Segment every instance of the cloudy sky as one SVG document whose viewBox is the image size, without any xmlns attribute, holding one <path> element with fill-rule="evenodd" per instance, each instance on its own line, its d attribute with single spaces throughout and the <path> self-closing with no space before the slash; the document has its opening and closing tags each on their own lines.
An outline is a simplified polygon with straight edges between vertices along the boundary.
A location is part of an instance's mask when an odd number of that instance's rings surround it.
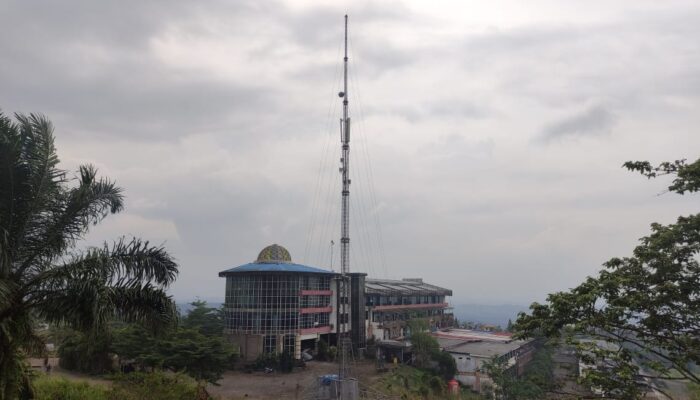
<svg viewBox="0 0 700 400">
<path fill-rule="evenodd" d="M 698 1 L 434 1 L 340 2 L 294 1 L 120 2 L 0 0 L 0 108 L 4 112 L 43 113 L 53 120 L 62 167 L 73 170 L 82 163 L 92 163 L 126 190 L 127 209 L 92 230 L 88 244 L 132 234 L 166 246 L 181 263 L 181 275 L 171 291 L 179 299 L 222 299 L 224 287 L 216 272 L 254 260 L 260 248 L 275 242 L 288 247 L 295 261 L 330 268 L 331 239 L 339 242 L 339 87 L 343 13 L 350 14 L 352 148 L 352 269 L 380 277 L 419 277 L 454 290 L 453 302 L 526 304 L 577 284 L 610 257 L 628 255 L 651 221 L 672 222 L 677 215 L 697 212 L 697 198 L 661 194 L 668 180 L 649 181 L 620 168 L 625 160 L 697 159 L 700 148 L 700 8 Z"/>
</svg>

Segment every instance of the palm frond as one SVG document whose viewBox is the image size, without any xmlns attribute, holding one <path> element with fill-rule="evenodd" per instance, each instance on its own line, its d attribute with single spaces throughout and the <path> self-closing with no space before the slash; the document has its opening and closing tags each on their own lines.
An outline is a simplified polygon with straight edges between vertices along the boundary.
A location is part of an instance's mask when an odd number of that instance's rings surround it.
<svg viewBox="0 0 700 400">
<path fill-rule="evenodd" d="M 63 193 L 58 198 L 57 202 L 51 210 L 45 214 L 45 220 L 42 228 L 26 239 L 24 247 L 26 253 L 19 271 L 23 272 L 29 268 L 38 266 L 33 264 L 38 258 L 50 259 L 64 252 L 70 247 L 88 231 L 90 226 L 98 223 L 110 213 L 117 213 L 123 209 L 123 191 L 112 182 L 106 179 L 98 179 L 96 169 L 88 164 L 79 168 L 78 186 Z"/>
<path fill-rule="evenodd" d="M 178 273 L 178 266 L 174 260 L 163 247 L 150 245 L 148 241 L 143 241 L 137 238 L 127 239 L 122 237 L 110 246 L 106 242 L 102 248 L 92 248 L 83 253 L 76 255 L 69 261 L 61 265 L 46 270 L 36 276 L 31 283 L 35 286 L 40 286 L 45 288 L 58 289 L 66 282 L 73 280 L 97 281 L 105 285 L 130 286 L 137 284 L 152 283 L 158 286 L 167 287 L 174 281 Z"/>
<path fill-rule="evenodd" d="M 172 298 L 166 294 L 164 290 L 148 283 L 144 284 L 134 284 L 130 286 L 105 286 L 93 281 L 72 281 L 62 290 L 45 291 L 34 307 L 40 317 L 47 322 L 68 325 L 78 330 L 90 332 L 100 332 L 106 327 L 108 323 L 116 318 L 128 322 L 138 322 L 154 330 L 161 329 L 169 325 L 177 319 L 177 312 Z"/>
</svg>

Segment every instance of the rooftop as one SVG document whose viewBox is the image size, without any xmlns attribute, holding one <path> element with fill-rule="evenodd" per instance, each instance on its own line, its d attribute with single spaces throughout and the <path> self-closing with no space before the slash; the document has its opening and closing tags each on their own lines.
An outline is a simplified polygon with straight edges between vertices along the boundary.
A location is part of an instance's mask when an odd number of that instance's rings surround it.
<svg viewBox="0 0 700 400">
<path fill-rule="evenodd" d="M 439 331 L 432 334 L 437 340 L 440 346 L 446 351 L 451 353 L 468 354 L 474 356 L 485 357 L 489 358 L 495 356 L 499 356 L 514 350 L 530 342 L 522 340 L 514 340 L 510 334 L 479 331 L 466 329 L 449 329 L 445 331 Z"/>
<path fill-rule="evenodd" d="M 435 331 L 434 336 L 445 339 L 452 339 L 461 341 L 470 340 L 482 340 L 494 342 L 509 342 L 513 340 L 511 334 L 502 332 L 497 333 L 493 332 L 482 331 L 466 329 L 461 329 L 454 328 L 442 331 L 436 332 Z"/>
<path fill-rule="evenodd" d="M 413 279 L 394 280 L 382 279 L 366 279 L 365 284 L 366 289 L 365 293 L 369 295 L 373 294 L 388 295 L 439 295 L 452 296 L 452 290 L 425 283 L 421 279 L 415 278 Z"/>
<path fill-rule="evenodd" d="M 335 273 L 319 268 L 300 264 L 290 263 L 250 263 L 219 272 L 220 277 L 235 273 L 256 272 L 261 272 L 308 273 L 333 274 Z"/>
<path fill-rule="evenodd" d="M 231 268 L 220 272 L 219 275 L 221 277 L 236 273 L 265 272 L 298 273 L 334 274 L 334 272 L 315 267 L 293 263 L 290 254 L 287 249 L 277 244 L 273 244 L 262 249 L 257 258 L 254 262 Z"/>
<path fill-rule="evenodd" d="M 467 354 L 474 356 L 489 358 L 506 354 L 528 343 L 528 342 L 520 340 L 514 340 L 510 342 L 469 341 L 462 342 L 457 344 L 449 343 L 449 345 L 438 338 L 438 341 L 445 351 L 452 353 Z"/>
</svg>

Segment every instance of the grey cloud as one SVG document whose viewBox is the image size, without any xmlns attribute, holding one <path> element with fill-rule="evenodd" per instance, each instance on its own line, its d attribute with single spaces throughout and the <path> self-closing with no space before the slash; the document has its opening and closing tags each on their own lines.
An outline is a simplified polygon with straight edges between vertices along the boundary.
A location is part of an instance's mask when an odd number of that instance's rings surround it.
<svg viewBox="0 0 700 400">
<path fill-rule="evenodd" d="M 420 5 L 407 2 L 355 4 L 349 6 L 353 59 L 361 86 L 365 125 L 361 125 L 356 101 L 351 107 L 352 117 L 367 131 L 390 277 L 419 276 L 455 289 L 456 298 L 477 297 L 484 301 L 523 301 L 574 285 L 611 255 L 623 256 L 648 229 L 647 221 L 671 222 L 680 211 L 696 212 L 696 199 L 657 198 L 658 186 L 632 178 L 618 167 L 628 158 L 672 159 L 698 146 L 696 107 L 700 88 L 697 70 L 700 41 L 697 7 L 677 5 L 655 15 L 630 12 L 587 24 L 565 13 L 560 19 L 539 17 L 568 6 L 546 7 L 531 16 L 513 15 L 476 22 L 439 14 L 441 5 L 417 16 Z M 126 190 L 128 215 L 149 220 L 125 231 L 157 242 L 162 239 L 182 264 L 181 275 L 173 290 L 175 296 L 220 298 L 224 292 L 216 271 L 253 259 L 260 248 L 274 241 L 289 247 L 295 260 L 302 261 L 323 135 L 337 152 L 337 114 L 329 113 L 325 96 L 332 93 L 332 106 L 339 106 L 333 79 L 342 32 L 342 7 L 253 0 L 193 2 L 85 1 L 4 1 L 0 15 L 0 106 L 5 111 L 44 112 L 55 122 L 61 158 L 67 163 L 93 162 Z M 363 221 L 359 209 L 369 204 L 364 171 L 352 170 L 353 268 L 361 269 L 362 240 L 354 234 L 375 228 Z M 318 217 L 316 248 L 306 262 L 327 262 L 328 241 L 338 235 L 336 210 Z M 580 146 L 527 146 L 532 139 L 512 132 L 534 133 L 541 143 L 600 135 L 615 129 L 612 139 L 582 141 Z M 332 153 L 322 168 L 331 177 L 324 208 L 338 207 L 337 157 Z M 183 60 L 182 53 L 208 57 L 208 46 L 228 54 L 215 60 Z M 361 167 L 361 147 L 354 137 L 351 168 Z M 224 62 L 247 75 L 228 74 Z M 419 40 L 399 36 L 409 27 Z M 317 131 L 328 119 L 331 133 Z M 609 225 L 611 214 L 620 222 Z"/>
<path fill-rule="evenodd" d="M 616 120 L 615 115 L 605 108 L 601 106 L 594 106 L 581 113 L 564 118 L 545 127 L 538 140 L 546 142 L 572 137 L 601 136 L 609 133 Z"/>
<path fill-rule="evenodd" d="M 412 106 L 408 105 L 396 106 L 385 108 L 381 108 L 369 106 L 365 110 L 366 115 L 370 116 L 383 115 L 396 115 L 412 123 L 418 122 L 437 117 L 448 119 L 473 119 L 477 120 L 491 117 L 497 113 L 487 105 L 479 103 L 468 98 L 460 99 L 449 98 L 430 101 L 426 101 L 420 102 L 416 100 L 417 104 Z"/>
</svg>

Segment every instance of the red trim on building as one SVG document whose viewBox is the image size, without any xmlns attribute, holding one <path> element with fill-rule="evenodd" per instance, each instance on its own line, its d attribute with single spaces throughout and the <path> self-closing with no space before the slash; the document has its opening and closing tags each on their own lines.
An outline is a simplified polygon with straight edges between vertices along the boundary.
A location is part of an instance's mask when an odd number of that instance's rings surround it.
<svg viewBox="0 0 700 400">
<path fill-rule="evenodd" d="M 300 310 L 300 314 L 322 313 L 328 313 L 332 312 L 332 307 L 328 306 L 329 307 L 323 307 L 305 308 L 301 308 Z"/>
<path fill-rule="evenodd" d="M 329 296 L 333 294 L 332 290 L 301 290 L 300 294 L 301 296 L 316 295 L 327 295 Z"/>
<path fill-rule="evenodd" d="M 432 304 L 419 304 L 397 305 L 384 305 L 371 307 L 373 311 L 397 310 L 406 309 L 419 309 L 440 308 L 444 308 L 448 307 L 448 303 L 436 303 Z"/>
<path fill-rule="evenodd" d="M 329 326 L 323 326 L 321 327 L 316 327 L 312 328 L 300 329 L 300 334 L 310 334 L 317 333 L 322 334 L 331 332 L 331 327 Z"/>
</svg>

